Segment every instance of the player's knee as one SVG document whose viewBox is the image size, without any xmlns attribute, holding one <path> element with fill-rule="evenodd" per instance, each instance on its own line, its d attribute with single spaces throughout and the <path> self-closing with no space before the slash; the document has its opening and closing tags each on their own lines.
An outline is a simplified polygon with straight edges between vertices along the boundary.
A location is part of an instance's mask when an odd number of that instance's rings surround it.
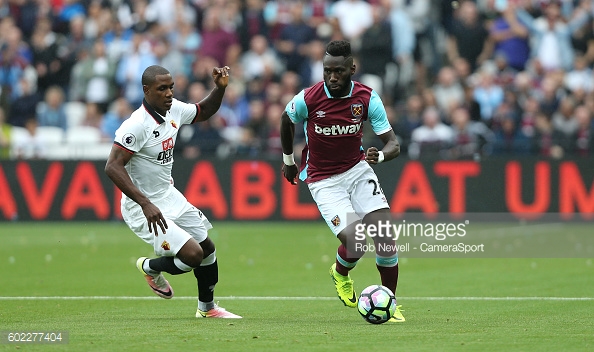
<svg viewBox="0 0 594 352">
<path fill-rule="evenodd" d="M 204 252 L 201 246 L 195 241 L 191 240 L 187 242 L 177 254 L 177 257 L 185 264 L 190 267 L 194 268 L 199 267 L 204 257 Z"/>
<path fill-rule="evenodd" d="M 203 251 L 203 257 L 205 258 L 209 256 L 213 253 L 214 253 L 216 249 L 213 241 L 208 237 L 203 241 L 199 243 Z"/>
<path fill-rule="evenodd" d="M 199 246 L 195 246 L 197 247 L 191 249 L 187 255 L 187 264 L 192 267 L 196 268 L 196 267 L 200 266 L 201 263 L 204 257 L 204 253 L 203 249 Z"/>
</svg>

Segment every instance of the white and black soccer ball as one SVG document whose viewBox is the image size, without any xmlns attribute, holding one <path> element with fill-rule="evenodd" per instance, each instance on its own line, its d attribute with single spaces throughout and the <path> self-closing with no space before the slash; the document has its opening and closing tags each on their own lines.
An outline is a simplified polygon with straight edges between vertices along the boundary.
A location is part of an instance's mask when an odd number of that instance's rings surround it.
<svg viewBox="0 0 594 352">
<path fill-rule="evenodd" d="M 395 312 L 396 308 L 396 300 L 394 295 L 391 290 L 384 286 L 380 285 L 372 285 L 365 288 L 360 294 L 358 302 L 358 310 L 365 321 L 374 324 L 382 324 L 389 320 Z"/>
</svg>

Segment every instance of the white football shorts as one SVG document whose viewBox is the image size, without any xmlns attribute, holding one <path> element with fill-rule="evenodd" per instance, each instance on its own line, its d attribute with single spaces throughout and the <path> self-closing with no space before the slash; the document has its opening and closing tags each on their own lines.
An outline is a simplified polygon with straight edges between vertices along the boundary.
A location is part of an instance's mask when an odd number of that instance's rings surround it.
<svg viewBox="0 0 594 352">
<path fill-rule="evenodd" d="M 387 200 L 380 186 L 377 176 L 369 164 L 364 160 L 345 172 L 319 181 L 308 184 L 309 189 L 324 219 L 335 235 L 337 235 L 349 225 L 355 222 L 362 220 L 365 215 L 378 209 L 389 208 Z"/>
<path fill-rule="evenodd" d="M 134 233 L 143 240 L 153 246 L 155 254 L 159 256 L 174 256 L 191 237 L 200 243 L 207 238 L 208 231 L 213 226 L 202 212 L 187 201 L 183 194 L 172 186 L 170 194 L 160 200 L 153 202 L 161 211 L 166 221 L 168 227 L 164 235 L 158 226 L 158 237 L 153 233 L 149 232 L 148 222 L 140 206 L 136 203 L 130 200 L 122 203 L 122 215 L 125 222 Z"/>
</svg>

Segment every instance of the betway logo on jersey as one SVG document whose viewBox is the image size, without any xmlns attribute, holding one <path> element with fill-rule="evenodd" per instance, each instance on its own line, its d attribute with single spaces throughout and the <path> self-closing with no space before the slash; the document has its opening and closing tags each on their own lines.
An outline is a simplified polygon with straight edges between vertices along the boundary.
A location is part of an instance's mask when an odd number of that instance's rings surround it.
<svg viewBox="0 0 594 352">
<path fill-rule="evenodd" d="M 316 133 L 326 135 L 326 136 L 333 135 L 338 135 L 355 134 L 359 132 L 362 126 L 362 121 L 361 123 L 344 126 L 340 125 L 334 125 L 326 127 L 321 127 L 314 123 L 314 128 Z"/>
</svg>

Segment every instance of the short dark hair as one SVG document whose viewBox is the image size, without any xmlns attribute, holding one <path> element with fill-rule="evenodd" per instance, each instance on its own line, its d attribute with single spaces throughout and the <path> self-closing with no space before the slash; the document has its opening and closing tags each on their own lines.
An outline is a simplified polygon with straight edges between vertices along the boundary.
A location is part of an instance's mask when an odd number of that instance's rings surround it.
<svg viewBox="0 0 594 352">
<path fill-rule="evenodd" d="M 156 76 L 158 75 L 162 75 L 171 74 L 168 70 L 161 66 L 156 65 L 152 65 L 145 69 L 145 70 L 142 75 L 142 85 L 149 85 L 155 82 L 156 80 Z"/>
<path fill-rule="evenodd" d="M 327 44 L 326 50 L 326 54 L 333 56 L 342 56 L 346 58 L 350 57 L 352 55 L 350 42 L 349 42 L 345 40 L 335 40 Z"/>
</svg>

